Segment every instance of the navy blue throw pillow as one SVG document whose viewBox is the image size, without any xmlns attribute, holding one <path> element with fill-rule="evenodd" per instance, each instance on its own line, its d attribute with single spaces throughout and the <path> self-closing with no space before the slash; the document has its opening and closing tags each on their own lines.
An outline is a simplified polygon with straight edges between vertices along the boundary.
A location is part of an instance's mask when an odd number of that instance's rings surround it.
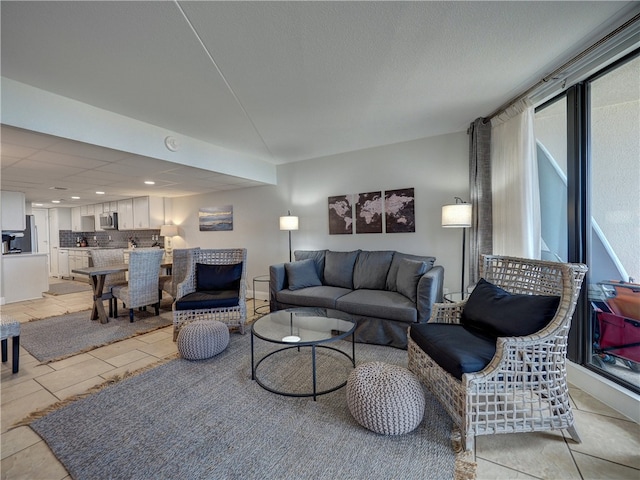
<svg viewBox="0 0 640 480">
<path fill-rule="evenodd" d="M 553 318 L 558 308 L 560 297 L 556 296 L 531 295 L 523 294 L 512 294 L 485 280 L 481 279 L 467 300 L 461 316 L 461 323 L 466 326 L 480 330 L 497 337 L 522 336 L 530 335 L 544 328 Z"/>
<path fill-rule="evenodd" d="M 213 265 L 196 263 L 196 291 L 236 290 L 239 290 L 242 271 L 242 262 L 236 264 L 220 265 Z"/>
</svg>

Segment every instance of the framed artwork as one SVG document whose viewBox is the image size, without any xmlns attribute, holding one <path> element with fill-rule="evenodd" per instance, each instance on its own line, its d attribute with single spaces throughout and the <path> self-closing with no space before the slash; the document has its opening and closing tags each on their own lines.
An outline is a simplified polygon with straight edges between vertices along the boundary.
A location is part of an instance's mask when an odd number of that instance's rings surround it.
<svg viewBox="0 0 640 480">
<path fill-rule="evenodd" d="M 386 233 L 396 233 L 415 232 L 415 205 L 414 188 L 408 188 L 404 189 L 392 190 L 385 191 L 384 204 Z"/>
<path fill-rule="evenodd" d="M 353 212 L 352 204 L 353 202 L 352 195 L 343 195 L 339 196 L 328 197 L 329 235 L 344 234 L 353 234 Z"/>
<path fill-rule="evenodd" d="M 226 206 L 199 208 L 199 231 L 233 231 L 233 205 L 224 205 Z"/>
<path fill-rule="evenodd" d="M 357 195 L 357 199 L 355 203 L 356 211 L 356 234 L 367 233 L 382 233 L 383 213 L 383 199 L 381 190 L 376 192 L 361 193 Z"/>
</svg>

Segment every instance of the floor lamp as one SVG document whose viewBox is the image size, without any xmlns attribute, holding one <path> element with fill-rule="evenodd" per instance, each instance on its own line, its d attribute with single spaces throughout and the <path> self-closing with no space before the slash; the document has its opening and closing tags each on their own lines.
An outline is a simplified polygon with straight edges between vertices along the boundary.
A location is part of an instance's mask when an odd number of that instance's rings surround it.
<svg viewBox="0 0 640 480">
<path fill-rule="evenodd" d="M 281 216 L 279 220 L 280 231 L 288 231 L 289 247 L 289 262 L 293 261 L 292 260 L 291 230 L 298 230 L 299 226 L 298 217 L 291 215 L 290 210 L 286 216 Z"/>
<path fill-rule="evenodd" d="M 466 245 L 465 244 L 466 239 L 465 235 L 466 229 L 471 226 L 472 210 L 471 204 L 463 202 L 460 197 L 455 197 L 456 203 L 449 205 L 444 205 L 442 208 L 442 227 L 447 228 L 462 228 L 463 235 L 462 244 L 462 265 L 461 288 L 461 292 L 464 299 L 464 292 L 465 294 L 464 282 L 465 260 Z"/>
</svg>

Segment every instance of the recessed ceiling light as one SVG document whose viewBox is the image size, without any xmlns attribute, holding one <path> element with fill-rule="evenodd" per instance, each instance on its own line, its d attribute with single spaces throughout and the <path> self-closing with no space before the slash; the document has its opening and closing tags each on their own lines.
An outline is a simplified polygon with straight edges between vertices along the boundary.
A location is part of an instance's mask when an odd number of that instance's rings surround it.
<svg viewBox="0 0 640 480">
<path fill-rule="evenodd" d="M 43 206 L 43 204 L 41 203 L 34 203 L 33 206 Z"/>
<path fill-rule="evenodd" d="M 80 199 L 80 197 L 78 196 L 72 196 L 71 198 L 75 200 Z"/>
<path fill-rule="evenodd" d="M 56 203 L 56 204 L 61 202 L 59 201 L 61 200 L 52 200 L 52 203 Z"/>
<path fill-rule="evenodd" d="M 149 185 L 154 185 L 155 183 L 154 181 L 148 180 L 143 182 L 146 184 Z"/>
<path fill-rule="evenodd" d="M 106 193 L 102 191 L 96 191 L 95 193 L 99 195 L 103 195 Z"/>
</svg>

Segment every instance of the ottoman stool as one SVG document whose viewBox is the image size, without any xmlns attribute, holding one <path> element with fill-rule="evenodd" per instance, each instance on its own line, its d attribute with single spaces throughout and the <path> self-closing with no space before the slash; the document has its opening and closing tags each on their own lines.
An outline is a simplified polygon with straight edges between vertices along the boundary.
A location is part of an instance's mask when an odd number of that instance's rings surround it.
<svg viewBox="0 0 640 480">
<path fill-rule="evenodd" d="M 1 349 L 2 363 L 7 362 L 8 358 L 8 350 L 7 339 L 11 337 L 12 339 L 12 373 L 17 373 L 19 369 L 19 348 L 20 324 L 17 320 L 7 315 L 0 315 L 0 327 Z"/>
<path fill-rule="evenodd" d="M 177 338 L 177 348 L 182 357 L 188 360 L 198 360 L 210 358 L 222 352 L 227 346 L 229 342 L 229 331 L 227 326 L 223 323 L 218 321 L 204 320 L 197 320 L 184 325 L 181 329 Z"/>
<path fill-rule="evenodd" d="M 370 362 L 358 366 L 350 374 L 347 381 L 346 390 L 348 408 L 356 421 L 364 427 L 377 433 L 385 435 L 396 435 L 408 433 L 416 428 L 422 421 L 425 408 L 425 399 L 422 386 L 417 378 L 406 368 L 381 362 Z"/>
</svg>

